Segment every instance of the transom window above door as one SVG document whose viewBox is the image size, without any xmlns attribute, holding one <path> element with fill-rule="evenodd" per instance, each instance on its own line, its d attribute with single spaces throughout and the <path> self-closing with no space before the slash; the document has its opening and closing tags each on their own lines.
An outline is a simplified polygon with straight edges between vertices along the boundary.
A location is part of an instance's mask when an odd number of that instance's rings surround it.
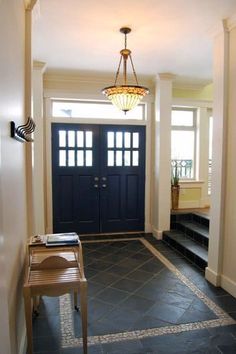
<svg viewBox="0 0 236 354">
<path fill-rule="evenodd" d="M 52 117 L 77 118 L 82 118 L 89 119 L 87 118 L 112 119 L 125 119 L 144 120 L 146 112 L 145 103 L 140 104 L 130 111 L 125 114 L 121 111 L 117 109 L 114 105 L 109 102 L 97 101 L 92 101 L 70 100 L 58 100 L 52 99 Z"/>
<path fill-rule="evenodd" d="M 93 132 L 88 130 L 89 131 L 77 130 L 59 130 L 59 166 L 62 167 L 67 167 L 65 166 L 71 167 L 82 166 L 91 167 L 93 164 L 93 150 L 92 152 L 93 144 Z"/>
<path fill-rule="evenodd" d="M 118 131 L 114 132 L 110 130 L 107 134 L 107 166 L 113 167 L 114 166 L 139 166 L 139 132 L 124 132 Z"/>
</svg>

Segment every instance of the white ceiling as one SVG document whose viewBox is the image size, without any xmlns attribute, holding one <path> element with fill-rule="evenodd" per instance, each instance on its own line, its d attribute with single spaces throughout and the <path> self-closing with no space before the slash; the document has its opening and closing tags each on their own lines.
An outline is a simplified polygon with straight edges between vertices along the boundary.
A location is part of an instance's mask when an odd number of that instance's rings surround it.
<svg viewBox="0 0 236 354">
<path fill-rule="evenodd" d="M 222 19 L 227 18 L 236 13 L 236 0 L 121 0 L 117 1 L 105 0 L 38 0 L 34 13 L 33 36 L 33 56 L 35 60 L 46 62 L 48 70 L 56 69 L 71 70 L 81 72 L 103 72 L 114 73 L 118 67 L 119 52 L 123 47 L 124 39 L 118 28 L 124 26 L 132 27 L 132 31 L 128 38 L 128 47 L 132 52 L 135 68 L 138 75 L 144 75 L 153 76 L 161 72 L 170 72 L 185 80 L 201 80 L 210 81 L 212 77 L 212 37 L 209 32 L 218 25 Z"/>
</svg>

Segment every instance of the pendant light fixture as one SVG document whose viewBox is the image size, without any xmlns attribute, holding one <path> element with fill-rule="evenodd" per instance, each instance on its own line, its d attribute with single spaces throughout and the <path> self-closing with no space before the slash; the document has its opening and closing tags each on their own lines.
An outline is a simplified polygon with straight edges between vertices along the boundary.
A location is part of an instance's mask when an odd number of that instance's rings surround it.
<svg viewBox="0 0 236 354">
<path fill-rule="evenodd" d="M 128 111 L 136 107 L 142 98 L 149 93 L 149 89 L 143 86 L 139 86 L 136 73 L 134 67 L 131 55 L 131 51 L 127 47 L 127 34 L 131 32 L 131 29 L 127 27 L 122 27 L 119 31 L 125 35 L 125 48 L 120 51 L 121 56 L 115 78 L 114 86 L 105 87 L 102 91 L 115 106 L 126 113 Z M 127 64 L 129 58 L 131 64 L 136 85 L 131 85 L 127 84 Z M 119 77 L 122 60 L 123 62 L 123 85 L 116 85 Z"/>
</svg>

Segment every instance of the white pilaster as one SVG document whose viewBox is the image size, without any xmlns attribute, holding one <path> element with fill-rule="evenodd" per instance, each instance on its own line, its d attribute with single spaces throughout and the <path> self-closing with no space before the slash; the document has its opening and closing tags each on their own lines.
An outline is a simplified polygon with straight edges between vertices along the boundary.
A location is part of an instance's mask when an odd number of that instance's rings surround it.
<svg viewBox="0 0 236 354">
<path fill-rule="evenodd" d="M 221 33 L 214 37 L 214 50 L 213 55 L 214 59 L 213 66 L 213 83 L 214 87 L 213 108 L 213 145 L 212 168 L 211 210 L 209 245 L 208 258 L 208 266 L 206 269 L 206 278 L 215 285 L 220 285 L 220 277 L 222 270 L 222 255 L 223 245 L 224 223 L 225 193 L 226 163 L 226 147 L 227 127 L 228 89 L 228 77 L 229 55 L 229 35 L 226 24 L 226 21 L 222 21 L 222 28 Z"/>
<path fill-rule="evenodd" d="M 153 233 L 158 238 L 162 238 L 162 231 L 170 229 L 171 189 L 171 119 L 172 97 L 172 82 L 175 76 L 171 74 L 158 74 L 156 85 L 155 114 L 155 136 L 154 140 L 155 142 L 154 165 L 154 179 L 153 177 L 154 185 L 153 208 Z"/>
<path fill-rule="evenodd" d="M 34 135 L 34 149 L 33 153 L 34 157 L 33 180 L 33 200 L 35 217 L 34 230 L 34 234 L 45 234 L 45 189 L 44 156 L 45 156 L 44 149 L 45 144 L 44 141 L 44 131 L 43 108 L 43 74 L 46 67 L 45 63 L 41 62 L 34 62 L 33 65 L 33 117 L 36 124 L 36 129 Z"/>
</svg>

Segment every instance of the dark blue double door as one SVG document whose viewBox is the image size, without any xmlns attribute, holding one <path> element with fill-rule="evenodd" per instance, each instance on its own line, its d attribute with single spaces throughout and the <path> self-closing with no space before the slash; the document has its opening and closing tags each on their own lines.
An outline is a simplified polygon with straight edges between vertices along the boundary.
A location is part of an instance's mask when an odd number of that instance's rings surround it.
<svg viewBox="0 0 236 354">
<path fill-rule="evenodd" d="M 95 125 L 52 123 L 52 176 L 53 198 L 53 232 L 68 232 L 75 231 L 81 234 L 88 233 L 100 233 L 134 231 L 144 231 L 145 161 L 145 127 L 139 126 Z"/>
</svg>

